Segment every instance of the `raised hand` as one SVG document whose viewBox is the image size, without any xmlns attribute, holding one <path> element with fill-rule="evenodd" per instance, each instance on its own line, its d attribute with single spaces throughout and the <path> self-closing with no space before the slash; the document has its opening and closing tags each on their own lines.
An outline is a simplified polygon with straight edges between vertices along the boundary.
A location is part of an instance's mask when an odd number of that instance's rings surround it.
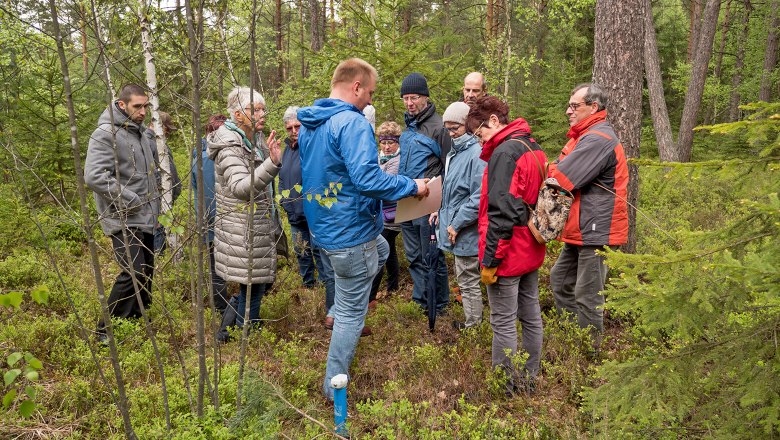
<svg viewBox="0 0 780 440">
<path fill-rule="evenodd" d="M 273 163 L 277 166 L 281 164 L 281 156 L 280 141 L 276 137 L 276 130 L 272 130 L 267 140 L 267 144 L 269 149 L 269 155 Z"/>
</svg>

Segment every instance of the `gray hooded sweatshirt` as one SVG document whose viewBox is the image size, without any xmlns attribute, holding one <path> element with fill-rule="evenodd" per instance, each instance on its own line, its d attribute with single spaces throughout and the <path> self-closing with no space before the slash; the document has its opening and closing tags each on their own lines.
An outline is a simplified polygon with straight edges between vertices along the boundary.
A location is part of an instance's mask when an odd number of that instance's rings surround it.
<svg viewBox="0 0 780 440">
<path fill-rule="evenodd" d="M 121 232 L 124 227 L 137 228 L 146 233 L 153 233 L 160 207 L 156 176 L 156 164 L 149 138 L 143 134 L 147 128 L 134 122 L 118 108 L 116 101 L 99 117 L 97 128 L 90 137 L 84 169 L 85 184 L 93 191 L 102 229 L 107 236 Z M 113 126 L 109 112 L 113 112 Z"/>
</svg>

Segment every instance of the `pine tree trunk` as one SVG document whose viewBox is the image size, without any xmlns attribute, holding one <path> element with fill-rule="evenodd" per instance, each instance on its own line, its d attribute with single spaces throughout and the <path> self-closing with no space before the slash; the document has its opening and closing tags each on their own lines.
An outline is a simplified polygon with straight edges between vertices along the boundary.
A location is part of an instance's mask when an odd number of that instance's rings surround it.
<svg viewBox="0 0 780 440">
<path fill-rule="evenodd" d="M 89 75 L 88 50 L 88 45 L 86 27 L 86 20 L 87 14 L 86 9 L 83 3 L 79 3 L 79 12 L 80 16 L 79 21 L 79 30 L 81 39 L 82 51 L 82 63 L 85 77 Z"/>
<path fill-rule="evenodd" d="M 76 115 L 67 59 L 61 34 L 55 0 L 48 0 L 52 22 L 63 79 L 63 84 L 69 120 L 71 145 L 74 162 L 74 170 L 81 214 L 84 225 L 84 230 L 87 240 L 93 274 L 95 275 L 96 288 L 101 308 L 101 318 L 107 323 L 106 330 L 109 348 L 109 356 L 117 386 L 117 398 L 111 393 L 122 417 L 125 438 L 132 440 L 138 440 L 132 426 L 124 381 L 113 331 L 110 321 L 110 317 L 94 235 L 87 200 L 87 193 L 81 166 L 82 162 L 79 146 Z M 102 370 L 98 368 L 99 374 L 103 377 Z M 86 17 L 86 13 L 81 16 Z"/>
<path fill-rule="evenodd" d="M 778 48 L 780 40 L 780 0 L 772 0 L 770 6 L 769 26 L 765 51 L 763 68 L 759 94 L 759 100 L 769 102 L 772 97 L 772 76 L 777 64 L 778 58 Z"/>
<path fill-rule="evenodd" d="M 701 32 L 693 62 L 691 76 L 688 86 L 679 131 L 677 148 L 680 162 L 690 162 L 693 140 L 693 130 L 696 125 L 698 113 L 700 108 L 709 63 L 712 53 L 713 42 L 720 8 L 720 0 L 708 0 L 704 11 Z"/>
<path fill-rule="evenodd" d="M 687 60 L 690 64 L 694 57 L 694 51 L 697 45 L 700 34 L 702 13 L 702 0 L 690 0 L 690 14 L 689 37 L 687 53 Z"/>
<path fill-rule="evenodd" d="M 742 19 L 742 31 L 739 39 L 734 69 L 734 73 L 732 77 L 728 122 L 736 122 L 739 118 L 739 107 L 741 96 L 739 89 L 742 83 L 742 71 L 744 67 L 745 51 L 745 47 L 750 31 L 749 25 L 750 15 L 752 10 L 752 6 L 749 0 L 746 0 L 744 13 Z"/>
<path fill-rule="evenodd" d="M 659 155 L 660 161 L 675 161 L 674 153 L 675 147 L 665 98 L 654 24 L 651 0 L 644 0 L 644 24 L 645 28 L 644 41 L 644 67 L 649 96 L 650 108 Z"/>
<path fill-rule="evenodd" d="M 323 45 L 322 37 L 323 31 L 322 27 L 321 10 L 318 0 L 309 0 L 309 15 L 310 21 L 311 43 L 311 48 L 314 53 L 318 52 L 322 49 Z"/>
<path fill-rule="evenodd" d="M 595 23 L 593 80 L 608 91 L 609 96 L 608 107 L 609 120 L 622 144 L 627 158 L 638 158 L 640 154 L 639 146 L 640 142 L 642 111 L 643 47 L 644 37 L 644 0 L 598 0 L 596 6 Z M 636 165 L 630 164 L 629 172 L 628 202 L 636 207 L 639 183 Z M 634 252 L 636 245 L 636 211 L 629 208 L 629 242 L 622 248 L 627 252 Z"/>
<path fill-rule="evenodd" d="M 720 29 L 720 40 L 719 47 L 716 53 L 716 60 L 714 72 L 714 76 L 720 85 L 723 81 L 722 74 L 722 63 L 731 23 L 731 6 L 732 0 L 727 0 L 723 20 Z M 718 113 L 718 100 L 713 100 L 712 105 L 708 110 L 705 116 L 705 125 L 711 124 L 717 119 Z"/>
</svg>

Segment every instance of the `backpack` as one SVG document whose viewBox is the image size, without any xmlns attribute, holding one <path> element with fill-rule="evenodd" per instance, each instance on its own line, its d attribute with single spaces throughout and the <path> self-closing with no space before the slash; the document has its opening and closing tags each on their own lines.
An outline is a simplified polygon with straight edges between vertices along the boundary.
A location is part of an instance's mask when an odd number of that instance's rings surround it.
<svg viewBox="0 0 780 440">
<path fill-rule="evenodd" d="M 543 181 L 540 187 L 535 208 L 526 203 L 531 214 L 528 221 L 528 228 L 538 243 L 544 244 L 557 238 L 563 230 L 569 214 L 574 198 L 572 194 L 561 186 L 555 178 L 545 178 L 547 173 L 529 145 L 520 139 L 512 139 L 523 144 L 537 161 L 538 168 Z"/>
</svg>

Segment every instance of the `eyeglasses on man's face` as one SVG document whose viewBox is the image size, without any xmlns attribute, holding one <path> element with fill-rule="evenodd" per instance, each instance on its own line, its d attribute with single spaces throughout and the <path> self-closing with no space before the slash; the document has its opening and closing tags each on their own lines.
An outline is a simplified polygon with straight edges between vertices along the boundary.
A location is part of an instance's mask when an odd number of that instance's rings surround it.
<svg viewBox="0 0 780 440">
<path fill-rule="evenodd" d="M 574 103 L 568 103 L 567 108 L 572 110 L 574 112 L 575 110 L 576 112 L 578 108 L 584 105 L 591 105 L 592 103 L 593 102 L 588 102 L 582 101 L 584 102 Z"/>
<path fill-rule="evenodd" d="M 410 96 L 405 96 L 401 98 L 405 103 L 407 102 L 411 102 L 415 103 L 419 101 L 421 97 L 420 95 L 414 95 Z"/>
</svg>

